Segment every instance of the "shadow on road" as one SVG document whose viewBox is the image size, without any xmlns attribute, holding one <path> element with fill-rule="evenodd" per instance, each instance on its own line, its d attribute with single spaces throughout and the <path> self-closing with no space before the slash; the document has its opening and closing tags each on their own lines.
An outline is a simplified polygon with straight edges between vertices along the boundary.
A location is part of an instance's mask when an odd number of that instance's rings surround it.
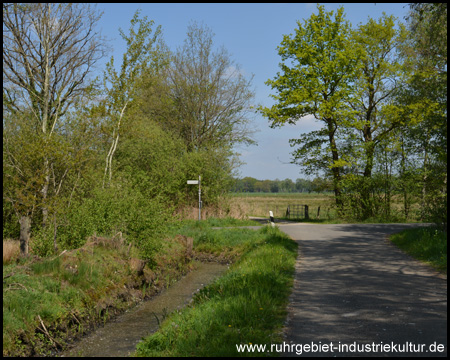
<svg viewBox="0 0 450 360">
<path fill-rule="evenodd" d="M 437 273 L 402 252 L 386 240 L 388 234 L 400 231 L 412 224 L 366 224 L 346 225 L 281 226 L 280 229 L 287 233 L 300 244 L 294 287 L 290 300 L 288 322 L 286 329 L 286 341 L 298 344 L 319 343 L 349 344 L 355 342 L 362 344 L 366 343 L 402 344 L 406 342 L 429 345 L 435 343 L 445 345 L 445 353 L 408 353 L 407 356 L 445 356 L 447 343 L 447 290 L 446 281 L 438 276 Z M 309 353 L 305 356 L 398 356 L 400 353 L 347 353 Z M 297 354 L 284 353 L 293 356 Z"/>
</svg>

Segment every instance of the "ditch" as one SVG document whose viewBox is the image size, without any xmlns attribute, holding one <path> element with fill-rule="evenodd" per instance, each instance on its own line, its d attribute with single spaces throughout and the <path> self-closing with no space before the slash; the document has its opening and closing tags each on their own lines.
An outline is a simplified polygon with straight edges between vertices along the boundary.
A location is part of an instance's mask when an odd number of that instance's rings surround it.
<svg viewBox="0 0 450 360">
<path fill-rule="evenodd" d="M 78 341 L 68 349 L 57 355 L 67 357 L 83 356 L 92 357 L 123 357 L 131 355 L 142 338 L 158 330 L 160 324 L 169 313 L 178 310 L 187 305 L 197 291 L 225 272 L 229 266 L 217 263 L 198 263 L 197 269 L 192 271 L 180 280 L 151 299 L 120 315 L 116 318 Z"/>
</svg>

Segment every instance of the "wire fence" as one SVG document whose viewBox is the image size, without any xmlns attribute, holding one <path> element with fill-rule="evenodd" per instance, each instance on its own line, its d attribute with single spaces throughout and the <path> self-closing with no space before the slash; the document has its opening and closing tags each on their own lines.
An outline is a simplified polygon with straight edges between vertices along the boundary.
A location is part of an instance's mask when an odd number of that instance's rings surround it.
<svg viewBox="0 0 450 360">
<path fill-rule="evenodd" d="M 292 204 L 293 205 L 288 205 L 286 212 L 286 217 L 290 219 L 309 219 L 309 209 L 308 205 Z"/>
</svg>

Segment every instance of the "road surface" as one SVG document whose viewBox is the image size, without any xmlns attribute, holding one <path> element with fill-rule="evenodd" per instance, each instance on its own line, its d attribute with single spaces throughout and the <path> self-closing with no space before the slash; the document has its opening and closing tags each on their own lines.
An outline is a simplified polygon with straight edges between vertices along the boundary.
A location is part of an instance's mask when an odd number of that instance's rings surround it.
<svg viewBox="0 0 450 360">
<path fill-rule="evenodd" d="M 415 225 L 411 224 L 359 224 L 321 225 L 307 224 L 285 225 L 278 224 L 279 228 L 299 244 L 299 255 L 296 266 L 296 275 L 288 309 L 288 318 L 285 330 L 284 356 L 314 356 L 447 356 L 447 291 L 446 278 L 403 253 L 387 241 L 387 235 Z"/>
</svg>

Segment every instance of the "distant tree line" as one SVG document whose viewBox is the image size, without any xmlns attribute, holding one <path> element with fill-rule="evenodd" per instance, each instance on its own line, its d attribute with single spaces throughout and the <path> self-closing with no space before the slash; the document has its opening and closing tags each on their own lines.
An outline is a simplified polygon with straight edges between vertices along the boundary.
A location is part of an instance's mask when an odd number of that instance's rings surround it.
<svg viewBox="0 0 450 360">
<path fill-rule="evenodd" d="M 291 179 L 287 178 L 283 180 L 276 179 L 274 180 L 261 180 L 251 177 L 245 177 L 241 179 L 236 179 L 232 189 L 233 192 L 248 192 L 252 193 L 256 192 L 271 193 L 292 193 L 331 192 L 333 188 L 331 182 L 321 177 L 317 177 L 312 180 L 297 178 L 295 182 Z"/>
</svg>

